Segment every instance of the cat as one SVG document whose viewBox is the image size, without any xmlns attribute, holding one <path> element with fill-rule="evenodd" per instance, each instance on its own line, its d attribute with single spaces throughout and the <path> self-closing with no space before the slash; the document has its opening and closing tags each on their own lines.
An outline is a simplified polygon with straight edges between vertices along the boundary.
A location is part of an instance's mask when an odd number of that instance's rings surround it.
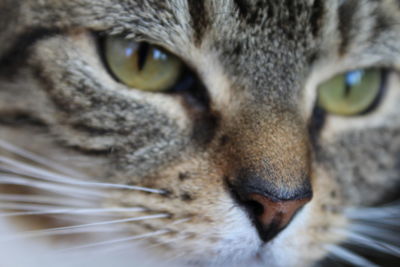
<svg viewBox="0 0 400 267">
<path fill-rule="evenodd" d="M 400 2 L 392 0 L 124 0 L 17 1 L 2 0 L 0 5 L 0 222 L 2 226 L 0 266 L 68 266 L 142 266 L 147 259 L 155 266 L 314 266 L 394 266 L 400 264 L 400 206 L 398 202 L 400 189 L 400 89 Z"/>
</svg>

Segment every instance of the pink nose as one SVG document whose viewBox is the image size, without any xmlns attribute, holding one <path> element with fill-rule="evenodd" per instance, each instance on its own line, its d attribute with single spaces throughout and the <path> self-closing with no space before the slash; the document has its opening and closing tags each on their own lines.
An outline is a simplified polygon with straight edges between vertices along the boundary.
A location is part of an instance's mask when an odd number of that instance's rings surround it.
<svg viewBox="0 0 400 267">
<path fill-rule="evenodd" d="M 272 200 L 268 197 L 259 194 L 254 193 L 247 196 L 247 205 L 252 211 L 256 225 L 258 229 L 260 236 L 263 241 L 268 241 L 275 237 L 279 232 L 287 226 L 293 217 L 300 208 L 310 201 L 311 197 L 306 197 L 301 199 L 291 200 Z"/>
<path fill-rule="evenodd" d="M 305 204 L 311 200 L 312 196 L 312 188 L 309 179 L 304 179 L 304 182 L 295 187 L 284 186 L 278 187 L 267 180 L 258 176 L 252 175 L 246 176 L 242 175 L 241 178 L 237 179 L 232 182 L 228 181 L 228 187 L 233 197 L 242 208 L 246 211 L 258 232 L 260 239 L 265 242 L 269 241 L 273 238 L 288 225 L 296 214 Z"/>
</svg>

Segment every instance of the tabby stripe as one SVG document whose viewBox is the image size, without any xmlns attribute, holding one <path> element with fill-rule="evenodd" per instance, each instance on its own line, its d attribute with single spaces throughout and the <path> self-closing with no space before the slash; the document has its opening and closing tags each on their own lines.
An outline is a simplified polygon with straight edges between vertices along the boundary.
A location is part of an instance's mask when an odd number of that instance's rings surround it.
<svg viewBox="0 0 400 267">
<path fill-rule="evenodd" d="M 40 27 L 30 29 L 21 34 L 14 43 L 10 46 L 11 48 L 4 54 L 0 58 L 0 75 L 8 76 L 12 76 L 20 66 L 23 66 L 26 60 L 29 55 L 29 50 L 34 44 L 40 40 L 59 34 L 61 32 L 59 29 L 51 28 L 44 28 Z"/>
<path fill-rule="evenodd" d="M 33 114 L 25 113 L 27 112 L 15 111 L 0 111 L 0 125 L 8 125 L 15 126 L 26 125 L 28 124 L 32 126 L 44 127 L 48 126 L 46 122 L 43 120 L 37 117 Z"/>
<path fill-rule="evenodd" d="M 194 30 L 194 34 L 195 44 L 200 45 L 206 31 L 209 27 L 210 23 L 210 18 L 205 5 L 205 1 L 203 0 L 187 0 L 188 2 L 189 11 L 191 18 L 191 23 L 192 29 Z"/>
<path fill-rule="evenodd" d="M 326 117 L 327 115 L 326 111 L 321 108 L 317 106 L 315 106 L 313 111 L 312 116 L 308 124 L 308 129 L 310 141 L 314 149 L 317 150 L 319 147 L 319 141 L 321 132 L 324 127 L 326 121 Z"/>
<path fill-rule="evenodd" d="M 351 32 L 353 28 L 354 27 L 351 26 L 355 24 L 354 17 L 359 7 L 359 1 L 357 0 L 346 0 L 338 9 L 338 26 L 339 32 L 341 36 L 341 42 L 339 46 L 339 50 L 338 51 L 340 55 L 344 55 L 348 49 L 348 47 L 351 42 L 352 35 Z"/>
<path fill-rule="evenodd" d="M 233 2 L 237 7 L 240 16 L 243 20 L 248 26 L 254 26 L 260 23 L 263 16 L 264 17 L 270 19 L 274 17 L 274 5 L 277 4 L 270 0 L 262 2 L 258 1 L 238 0 L 233 0 Z"/>
<path fill-rule="evenodd" d="M 247 3 L 246 4 L 246 0 L 234 0 L 234 5 L 235 3 L 237 7 L 240 15 L 242 18 L 246 18 L 248 17 L 250 13 L 250 9 Z"/>
<path fill-rule="evenodd" d="M 383 13 L 378 9 L 374 12 L 375 17 L 376 17 L 374 29 L 370 39 L 372 42 L 377 39 L 378 39 L 381 34 L 386 31 L 391 30 L 392 26 L 397 24 L 397 20 L 396 22 L 393 18 L 387 16 Z"/>
<path fill-rule="evenodd" d="M 314 37 L 318 36 L 321 30 L 325 14 L 327 13 L 325 11 L 324 0 L 315 0 L 312 7 L 312 12 L 310 18 L 311 31 Z"/>
</svg>

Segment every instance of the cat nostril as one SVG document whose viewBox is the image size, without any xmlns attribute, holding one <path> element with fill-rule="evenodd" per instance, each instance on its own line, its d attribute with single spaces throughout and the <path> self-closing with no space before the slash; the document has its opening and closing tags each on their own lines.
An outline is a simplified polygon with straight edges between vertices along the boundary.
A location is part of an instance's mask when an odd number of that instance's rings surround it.
<svg viewBox="0 0 400 267">
<path fill-rule="evenodd" d="M 253 193 L 246 196 L 246 198 L 239 200 L 244 207 L 245 207 L 252 218 L 262 240 L 266 242 L 273 238 L 282 230 L 287 226 L 298 210 L 308 202 L 312 198 L 308 197 L 294 200 L 276 200 L 260 194 Z"/>
<path fill-rule="evenodd" d="M 244 201 L 243 204 L 249 212 L 257 217 L 262 215 L 264 211 L 264 206 L 256 201 Z"/>
</svg>

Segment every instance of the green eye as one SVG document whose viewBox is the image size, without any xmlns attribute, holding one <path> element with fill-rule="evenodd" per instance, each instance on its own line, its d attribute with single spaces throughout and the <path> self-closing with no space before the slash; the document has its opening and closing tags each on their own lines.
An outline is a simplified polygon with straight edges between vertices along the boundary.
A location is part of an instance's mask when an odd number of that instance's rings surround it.
<svg viewBox="0 0 400 267">
<path fill-rule="evenodd" d="M 118 80 L 130 87 L 145 91 L 159 92 L 168 90 L 176 84 L 181 76 L 184 66 L 181 60 L 175 56 L 156 46 L 146 43 L 140 43 L 116 37 L 108 37 L 105 42 L 105 60 L 111 71 Z"/>
<path fill-rule="evenodd" d="M 380 69 L 366 69 L 364 70 L 357 70 L 338 75 L 319 86 L 318 91 L 318 106 L 333 114 L 347 116 L 362 114 L 372 107 L 376 103 L 380 96 L 384 79 L 384 71 Z"/>
</svg>

